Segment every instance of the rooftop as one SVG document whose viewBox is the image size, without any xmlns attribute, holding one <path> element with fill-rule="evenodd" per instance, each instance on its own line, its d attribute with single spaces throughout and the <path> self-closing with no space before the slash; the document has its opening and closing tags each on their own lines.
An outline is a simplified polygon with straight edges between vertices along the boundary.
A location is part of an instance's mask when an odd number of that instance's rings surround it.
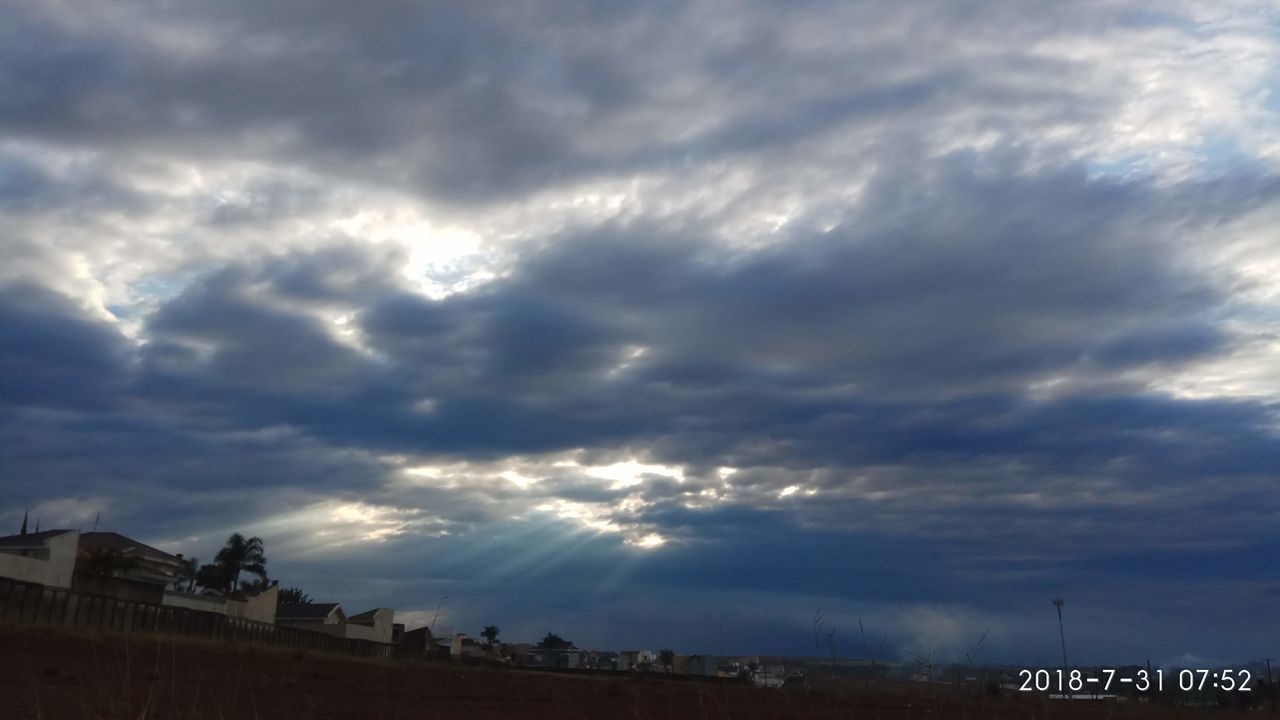
<svg viewBox="0 0 1280 720">
<path fill-rule="evenodd" d="M 75 531 L 67 529 L 57 529 L 38 532 L 0 537 L 0 548 L 9 549 L 34 549 L 43 548 L 46 541 L 56 536 Z"/>
<path fill-rule="evenodd" d="M 87 550 L 91 549 L 106 548 L 118 550 L 122 552 L 135 552 L 150 560 L 166 563 L 178 563 L 182 561 L 176 556 L 114 532 L 89 532 L 80 534 L 80 548 Z"/>
<path fill-rule="evenodd" d="M 348 617 L 349 622 L 367 622 L 371 623 L 375 621 L 378 612 L 382 610 L 390 610 L 385 608 L 374 608 L 374 609 L 362 612 Z"/>
<path fill-rule="evenodd" d="M 340 609 L 338 603 L 305 603 L 301 604 L 282 604 L 278 606 L 276 614 L 277 620 L 322 620 L 327 617 L 336 609 Z"/>
</svg>

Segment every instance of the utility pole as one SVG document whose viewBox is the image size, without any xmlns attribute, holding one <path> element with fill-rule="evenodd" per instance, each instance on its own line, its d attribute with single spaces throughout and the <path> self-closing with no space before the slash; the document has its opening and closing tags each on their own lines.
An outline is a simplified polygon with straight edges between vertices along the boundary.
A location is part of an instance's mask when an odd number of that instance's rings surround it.
<svg viewBox="0 0 1280 720">
<path fill-rule="evenodd" d="M 1062 609 L 1064 602 L 1063 598 L 1059 596 L 1051 600 L 1057 611 L 1059 624 L 1062 653 L 1062 665 L 1064 673 L 1068 672 L 1068 664 L 1065 646 L 1065 636 L 1063 628 Z"/>
<path fill-rule="evenodd" d="M 1268 694 L 1273 715 L 1276 714 L 1276 708 L 1275 689 L 1272 674 L 1270 657 L 1265 659 L 1268 679 Z"/>
<path fill-rule="evenodd" d="M 435 610 L 429 629 L 430 633 L 434 633 L 434 624 L 438 616 L 440 610 L 448 599 L 448 595 L 444 595 L 440 600 Z"/>
</svg>

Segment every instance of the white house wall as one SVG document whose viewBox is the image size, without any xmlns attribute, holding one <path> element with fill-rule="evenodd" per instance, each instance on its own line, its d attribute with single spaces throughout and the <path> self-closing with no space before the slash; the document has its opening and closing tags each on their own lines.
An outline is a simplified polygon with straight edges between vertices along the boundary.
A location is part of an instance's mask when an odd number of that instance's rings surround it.
<svg viewBox="0 0 1280 720">
<path fill-rule="evenodd" d="M 0 576 L 52 587 L 67 588 L 71 587 L 79 541 L 79 533 L 75 531 L 68 532 L 49 538 L 45 542 L 48 552 L 48 558 L 28 557 L 6 552 L 0 552 Z"/>
<path fill-rule="evenodd" d="M 226 601 L 219 598 L 205 597 L 183 593 L 165 592 L 162 604 L 166 606 L 180 607 L 194 610 L 224 614 Z"/>
</svg>

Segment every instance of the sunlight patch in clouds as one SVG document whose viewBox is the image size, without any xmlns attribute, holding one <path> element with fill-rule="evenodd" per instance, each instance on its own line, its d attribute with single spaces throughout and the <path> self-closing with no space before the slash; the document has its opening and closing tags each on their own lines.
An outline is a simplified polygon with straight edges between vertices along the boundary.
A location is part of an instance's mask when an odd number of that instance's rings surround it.
<svg viewBox="0 0 1280 720">
<path fill-rule="evenodd" d="M 538 511 L 551 513 L 557 518 L 576 521 L 584 527 L 600 532 L 615 533 L 621 533 L 624 528 L 584 503 L 561 500 L 557 500 L 552 502 L 544 503 L 533 508 Z"/>
<path fill-rule="evenodd" d="M 638 485 L 643 482 L 645 475 L 658 475 L 672 478 L 682 483 L 685 478 L 681 468 L 656 464 L 647 464 L 632 460 L 603 466 L 583 466 L 583 472 L 590 476 L 613 481 L 612 489 L 621 489 Z"/>
<path fill-rule="evenodd" d="M 646 549 L 650 549 L 659 547 L 663 545 L 667 542 L 665 538 L 656 533 L 649 533 L 638 539 L 633 541 L 629 540 L 627 544 Z"/>
</svg>

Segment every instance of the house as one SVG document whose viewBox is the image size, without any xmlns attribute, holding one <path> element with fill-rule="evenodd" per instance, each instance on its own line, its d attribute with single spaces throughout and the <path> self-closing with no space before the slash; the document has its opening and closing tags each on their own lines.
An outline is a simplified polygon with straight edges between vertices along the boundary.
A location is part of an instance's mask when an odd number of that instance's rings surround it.
<svg viewBox="0 0 1280 720">
<path fill-rule="evenodd" d="M 619 652 L 617 660 L 617 669 L 620 671 L 635 670 L 642 671 L 649 671 L 654 669 L 654 665 L 658 662 L 657 652 L 646 650 L 628 650 Z"/>
<path fill-rule="evenodd" d="M 362 639 L 385 644 L 393 643 L 394 625 L 394 610 L 387 608 L 376 608 L 349 617 L 347 623 L 347 638 Z"/>
<path fill-rule="evenodd" d="M 388 645 L 392 642 L 394 611 L 388 608 L 377 608 L 349 617 L 343 611 L 338 603 L 304 603 L 279 605 L 276 609 L 275 624 L 301 628 L 344 638 L 370 641 Z"/>
<path fill-rule="evenodd" d="M 80 534 L 78 558 L 82 564 L 94 553 L 113 549 L 125 558 L 134 560 L 133 567 L 120 575 L 125 579 L 160 586 L 164 589 L 175 590 L 187 575 L 187 564 L 181 555 L 171 554 L 114 532 L 89 532 Z"/>
<path fill-rule="evenodd" d="M 525 653 L 512 653 L 512 663 L 517 666 L 531 668 L 551 668 L 576 669 L 584 667 L 585 652 L 575 648 L 559 649 L 550 649 L 534 647 Z"/>
<path fill-rule="evenodd" d="M 612 670 L 616 668 L 617 653 L 605 651 L 598 651 L 592 650 L 585 653 L 582 662 L 582 667 L 590 669 L 603 670 Z"/>
<path fill-rule="evenodd" d="M 716 677 L 719 663 L 719 657 L 711 655 L 696 655 L 690 655 L 687 659 L 687 673 L 691 675 Z"/>
<path fill-rule="evenodd" d="M 751 671 L 750 677 L 751 683 L 757 687 L 778 688 L 782 687 L 787 678 L 787 674 L 785 666 L 779 665 L 762 665 L 755 668 Z"/>
<path fill-rule="evenodd" d="M 249 595 L 238 593 L 231 597 L 212 591 L 196 594 L 170 590 L 164 590 L 161 604 L 168 606 L 181 607 L 202 611 L 219 613 L 230 617 L 241 618 L 269 624 L 275 624 L 279 589 L 276 581 L 272 581 L 271 585 L 257 594 Z"/>
<path fill-rule="evenodd" d="M 325 631 L 321 628 L 345 626 L 347 619 L 345 614 L 338 603 L 299 603 L 297 604 L 280 604 L 276 610 L 276 624 L 314 630 Z M 341 636 L 343 632 L 329 632 Z"/>
<path fill-rule="evenodd" d="M 0 576 L 26 582 L 36 583 L 50 587 L 71 588 L 73 579 L 80 535 L 76 530 L 49 530 L 40 532 L 0 537 Z"/>
<path fill-rule="evenodd" d="M 422 655 L 437 654 L 436 643 L 429 626 L 424 626 L 413 630 L 405 631 L 399 644 L 406 654 L 413 655 Z"/>
<path fill-rule="evenodd" d="M 479 657 L 485 655 L 485 651 L 482 645 L 474 639 L 462 633 L 456 633 L 451 642 L 449 655 L 452 659 L 459 660 L 466 657 Z"/>
</svg>

